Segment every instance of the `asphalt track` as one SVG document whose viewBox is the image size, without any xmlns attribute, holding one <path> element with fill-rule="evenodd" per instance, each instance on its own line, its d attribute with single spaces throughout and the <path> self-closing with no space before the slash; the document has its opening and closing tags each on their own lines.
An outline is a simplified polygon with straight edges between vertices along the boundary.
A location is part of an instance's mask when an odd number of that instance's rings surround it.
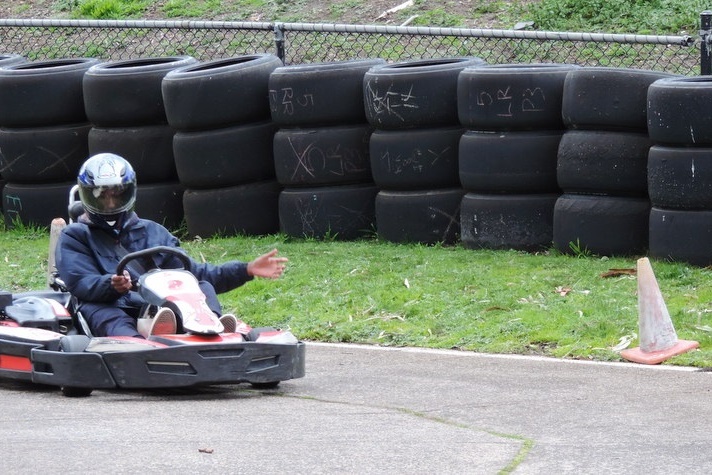
<svg viewBox="0 0 712 475">
<path fill-rule="evenodd" d="M 133 473 L 308 474 L 436 473 L 441 474 L 712 474 L 712 373 L 685 368 L 580 362 L 509 356 L 491 356 L 472 353 L 309 343 L 307 349 L 307 377 L 282 383 L 277 390 L 257 391 L 246 385 L 167 391 L 95 391 L 90 398 L 74 399 L 62 397 L 57 390 L 10 381 L 0 381 L 2 451 L 0 473 L 127 474 Z"/>
</svg>

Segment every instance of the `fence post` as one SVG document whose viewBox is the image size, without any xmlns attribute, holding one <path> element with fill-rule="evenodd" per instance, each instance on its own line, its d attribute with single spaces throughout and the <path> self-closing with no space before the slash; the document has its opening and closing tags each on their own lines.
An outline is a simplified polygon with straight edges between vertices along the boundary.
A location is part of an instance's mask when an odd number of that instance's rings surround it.
<svg viewBox="0 0 712 475">
<path fill-rule="evenodd" d="M 712 33 L 712 11 L 707 10 L 700 13 L 700 35 L 701 39 L 700 54 L 701 54 L 700 61 L 700 75 L 712 75 L 712 58 L 710 55 L 710 41 Z"/>
<path fill-rule="evenodd" d="M 283 24 L 281 23 L 275 23 L 273 28 L 274 33 L 276 52 L 276 56 L 281 60 L 284 65 L 285 61 L 285 42 Z"/>
</svg>

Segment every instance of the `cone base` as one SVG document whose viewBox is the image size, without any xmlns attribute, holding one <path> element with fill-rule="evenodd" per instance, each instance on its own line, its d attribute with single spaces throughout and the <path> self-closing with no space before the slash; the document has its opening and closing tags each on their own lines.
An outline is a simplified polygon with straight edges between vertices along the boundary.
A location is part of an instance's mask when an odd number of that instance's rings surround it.
<svg viewBox="0 0 712 475">
<path fill-rule="evenodd" d="M 650 352 L 644 352 L 638 347 L 631 349 L 621 351 L 620 354 L 623 358 L 629 361 L 644 364 L 651 364 L 649 365 L 659 364 L 668 359 L 687 352 L 699 347 L 699 343 L 695 341 L 679 340 L 677 343 L 668 349 Z"/>
</svg>

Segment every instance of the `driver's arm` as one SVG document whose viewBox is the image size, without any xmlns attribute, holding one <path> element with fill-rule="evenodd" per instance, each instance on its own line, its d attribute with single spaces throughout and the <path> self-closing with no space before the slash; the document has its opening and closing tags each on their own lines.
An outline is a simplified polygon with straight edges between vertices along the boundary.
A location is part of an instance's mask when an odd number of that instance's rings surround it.
<svg viewBox="0 0 712 475">
<path fill-rule="evenodd" d="M 70 225 L 64 229 L 58 241 L 56 252 L 56 264 L 59 275 L 71 293 L 82 301 L 97 302 L 112 302 L 118 299 L 124 292 L 117 291 L 112 284 L 112 273 L 104 270 L 98 261 L 91 248 L 84 240 L 80 229 Z"/>
</svg>

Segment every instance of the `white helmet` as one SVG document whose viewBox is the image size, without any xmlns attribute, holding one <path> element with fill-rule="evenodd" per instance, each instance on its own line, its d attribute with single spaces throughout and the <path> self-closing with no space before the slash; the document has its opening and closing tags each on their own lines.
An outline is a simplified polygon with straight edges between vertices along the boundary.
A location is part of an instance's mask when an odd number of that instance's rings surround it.
<svg viewBox="0 0 712 475">
<path fill-rule="evenodd" d="M 79 196 L 84 207 L 88 213 L 99 216 L 105 219 L 116 219 L 119 215 L 132 209 L 135 203 L 137 186 L 136 174 L 130 163 L 121 156 L 111 153 L 101 153 L 91 157 L 81 166 L 77 180 L 79 188 Z"/>
</svg>

